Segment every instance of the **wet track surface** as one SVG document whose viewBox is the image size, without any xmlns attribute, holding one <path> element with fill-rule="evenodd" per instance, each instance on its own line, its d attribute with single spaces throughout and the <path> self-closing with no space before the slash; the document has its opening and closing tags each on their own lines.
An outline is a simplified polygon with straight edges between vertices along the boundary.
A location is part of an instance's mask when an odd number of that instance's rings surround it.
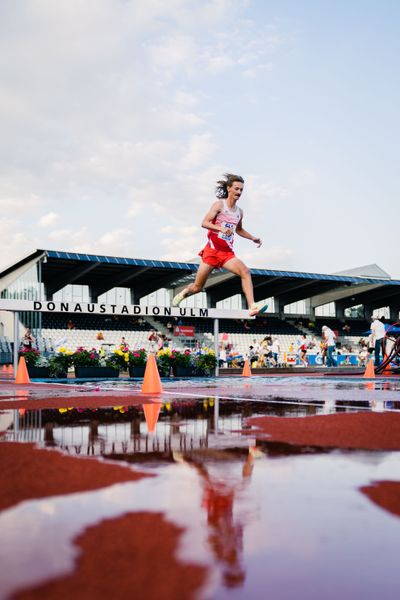
<svg viewBox="0 0 400 600">
<path fill-rule="evenodd" d="M 400 383 L 395 380 L 339 380 L 259 377 L 250 378 L 163 381 L 164 393 L 159 397 L 143 398 L 138 382 L 92 382 L 77 386 L 14 386 L 10 383 L 0 385 L 0 417 L 5 441 L 36 442 L 40 447 L 57 449 L 70 456 L 87 456 L 133 467 L 158 476 L 130 483 L 121 483 L 98 490 L 25 501 L 0 513 L 1 598 L 8 598 L 20 587 L 31 586 L 72 569 L 76 553 L 71 540 L 89 525 L 133 511 L 161 511 L 185 530 L 178 556 L 207 565 L 210 574 L 203 596 L 210 598 L 340 598 L 389 599 L 399 597 L 400 583 L 397 574 L 397 559 L 400 548 L 400 519 L 372 502 L 360 489 L 374 481 L 400 480 L 400 452 L 328 449 L 257 440 L 250 429 L 243 435 L 250 416 L 300 417 L 361 411 L 366 412 L 400 411 Z"/>
</svg>

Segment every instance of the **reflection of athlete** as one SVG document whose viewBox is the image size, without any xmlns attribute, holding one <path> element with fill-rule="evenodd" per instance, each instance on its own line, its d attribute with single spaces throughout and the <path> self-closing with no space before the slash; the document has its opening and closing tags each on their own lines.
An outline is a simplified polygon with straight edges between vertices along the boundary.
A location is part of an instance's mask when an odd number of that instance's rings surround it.
<svg viewBox="0 0 400 600">
<path fill-rule="evenodd" d="M 208 277 L 214 268 L 224 268 L 237 275 L 241 278 L 242 286 L 249 308 L 249 316 L 254 316 L 265 311 L 267 306 L 260 306 L 254 302 L 253 288 L 250 271 L 244 263 L 236 257 L 233 251 L 233 244 L 235 232 L 240 236 L 253 241 L 259 248 L 262 243 L 261 239 L 253 236 L 242 227 L 243 212 L 237 205 L 243 190 L 244 181 L 241 176 L 230 174 L 224 174 L 225 179 L 217 182 L 216 193 L 218 200 L 214 202 L 202 222 L 202 227 L 208 230 L 208 243 L 200 253 L 202 261 L 199 267 L 195 281 L 174 297 L 172 304 L 177 307 L 185 298 L 201 291 Z"/>
<path fill-rule="evenodd" d="M 221 564 L 223 579 L 225 586 L 230 588 L 242 586 L 246 575 L 243 563 L 243 545 L 244 525 L 240 517 L 234 510 L 234 504 L 236 492 L 243 489 L 252 474 L 255 458 L 261 455 L 256 447 L 251 447 L 242 468 L 242 476 L 240 480 L 226 478 L 220 473 L 221 466 L 229 454 L 225 450 L 207 451 L 194 452 L 187 456 L 176 452 L 172 453 L 176 462 L 186 462 L 196 469 L 201 479 L 203 495 L 201 504 L 207 513 L 208 535 L 208 541 L 216 559 Z M 217 474 L 212 475 L 213 467 L 217 468 Z"/>
</svg>

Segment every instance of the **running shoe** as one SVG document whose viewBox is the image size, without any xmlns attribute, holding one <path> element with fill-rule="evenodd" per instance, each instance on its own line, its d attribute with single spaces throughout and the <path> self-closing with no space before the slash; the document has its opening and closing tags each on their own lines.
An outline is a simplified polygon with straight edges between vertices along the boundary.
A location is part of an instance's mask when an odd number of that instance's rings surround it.
<svg viewBox="0 0 400 600">
<path fill-rule="evenodd" d="M 265 305 L 260 307 L 260 305 L 256 303 L 254 303 L 250 306 L 249 311 L 249 315 L 250 317 L 254 317 L 265 312 L 266 312 L 267 308 L 268 308 L 268 304 Z"/>
<path fill-rule="evenodd" d="M 184 297 L 183 292 L 179 292 L 173 299 L 172 302 L 172 306 L 177 307 L 178 307 L 180 303 L 184 300 L 185 296 Z"/>
</svg>

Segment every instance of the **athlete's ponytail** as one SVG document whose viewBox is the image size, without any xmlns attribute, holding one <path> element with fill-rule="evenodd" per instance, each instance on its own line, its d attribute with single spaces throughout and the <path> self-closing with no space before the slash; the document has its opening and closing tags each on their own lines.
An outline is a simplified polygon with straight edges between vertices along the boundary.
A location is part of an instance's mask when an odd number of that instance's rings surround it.
<svg viewBox="0 0 400 600">
<path fill-rule="evenodd" d="M 217 181 L 217 183 L 215 191 L 216 197 L 221 199 L 228 197 L 228 187 L 232 186 L 234 182 L 239 182 L 244 184 L 244 180 L 241 176 L 228 173 L 223 174 L 224 179 Z"/>
</svg>

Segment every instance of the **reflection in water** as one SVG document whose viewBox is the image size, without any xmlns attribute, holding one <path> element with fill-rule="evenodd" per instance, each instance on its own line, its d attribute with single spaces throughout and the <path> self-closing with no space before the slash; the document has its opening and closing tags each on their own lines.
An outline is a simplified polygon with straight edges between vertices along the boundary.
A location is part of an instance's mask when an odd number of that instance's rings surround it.
<svg viewBox="0 0 400 600">
<path fill-rule="evenodd" d="M 143 409 L 146 421 L 147 427 L 149 433 L 154 433 L 159 416 L 160 411 L 161 403 L 157 402 L 158 403 L 143 404 Z"/>
<path fill-rule="evenodd" d="M 208 537 L 208 542 L 216 560 L 221 566 L 223 582 L 226 587 L 238 587 L 243 584 L 246 572 L 243 560 L 243 544 L 244 524 L 239 516 L 235 516 L 234 503 L 237 494 L 242 492 L 253 471 L 254 454 L 253 449 L 249 448 L 243 467 L 241 477 L 227 478 L 218 469 L 218 475 L 211 475 L 210 470 L 210 464 L 214 466 L 218 463 L 236 460 L 235 454 L 221 450 L 212 452 L 195 452 L 188 455 L 181 455 L 175 452 L 174 457 L 177 462 L 185 462 L 196 470 L 199 475 L 202 487 L 202 506 L 206 513 L 209 530 Z"/>
<path fill-rule="evenodd" d="M 177 462 L 186 464 L 198 474 L 202 492 L 201 505 L 205 513 L 208 530 L 207 539 L 215 560 L 221 565 L 223 582 L 228 588 L 242 585 L 245 578 L 245 570 L 243 560 L 243 544 L 244 524 L 239 514 L 235 514 L 234 506 L 237 495 L 242 493 L 253 472 L 254 450 L 249 451 L 249 439 L 240 434 L 244 416 L 249 416 L 256 409 L 260 412 L 260 405 L 242 407 L 237 403 L 221 402 L 218 397 L 210 397 L 197 402 L 192 400 L 185 402 L 163 404 L 155 402 L 133 407 L 116 406 L 93 410 L 77 409 L 45 409 L 21 413 L 14 411 L 14 426 L 9 439 L 36 440 L 47 446 L 57 446 L 67 454 L 101 455 L 109 459 L 151 466 Z"/>
<path fill-rule="evenodd" d="M 133 484 L 126 484 L 93 492 L 24 503 L 2 514 L 2 535 L 8 534 L 2 553 L 18 562 L 26 548 L 24 568 L 15 569 L 15 581 L 20 585 L 21 576 L 28 578 L 30 565 L 50 565 L 55 550 L 48 536 L 68 530 L 68 541 L 91 523 L 129 511 L 144 510 L 165 512 L 192 534 L 181 556 L 211 557 L 221 581 L 212 597 L 220 599 L 265 597 L 267 581 L 269 597 L 335 600 L 339 597 L 372 599 L 379 598 L 397 598 L 400 591 L 397 578 L 399 523 L 364 498 L 358 488 L 371 482 L 398 478 L 400 453 L 376 452 L 343 452 L 262 441 L 253 448 L 254 440 L 240 434 L 245 418 L 254 415 L 302 416 L 346 410 L 346 404 L 325 395 L 317 405 L 296 405 L 285 402 L 228 401 L 215 397 L 170 399 L 165 403 L 151 406 L 150 413 L 142 406 L 106 406 L 99 409 L 74 408 L 10 411 L 2 416 L 7 440 L 36 441 L 45 446 L 55 446 L 69 454 L 85 454 L 136 465 L 159 476 Z M 368 391 L 363 407 L 368 411 L 380 399 L 375 390 Z M 56 553 L 57 564 L 62 554 L 59 548 Z M 376 553 L 376 539 L 381 552 Z"/>
</svg>

